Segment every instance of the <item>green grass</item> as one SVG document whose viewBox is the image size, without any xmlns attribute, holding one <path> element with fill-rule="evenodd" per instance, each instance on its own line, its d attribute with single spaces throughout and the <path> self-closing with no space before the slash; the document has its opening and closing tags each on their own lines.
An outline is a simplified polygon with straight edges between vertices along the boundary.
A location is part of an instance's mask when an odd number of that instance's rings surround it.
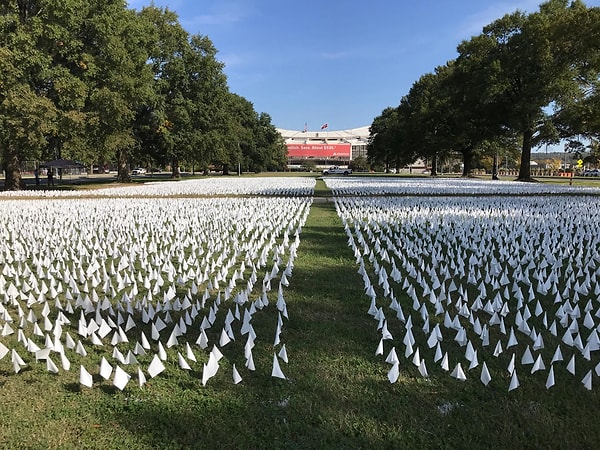
<svg viewBox="0 0 600 450">
<path fill-rule="evenodd" d="M 201 359 L 192 372 L 177 369 L 176 352 L 182 348 L 168 350 L 167 371 L 138 388 L 135 376 L 123 392 L 95 376 L 94 389 L 79 386 L 79 364 L 73 357 L 71 371 L 52 376 L 41 364 L 29 364 L 19 375 L 12 372 L 9 354 L 0 363 L 0 448 L 137 448 L 279 448 L 283 449 L 336 448 L 597 448 L 600 444 L 600 430 L 597 425 L 599 397 L 598 389 L 588 392 L 580 384 L 583 374 L 568 378 L 563 372 L 554 389 L 545 390 L 545 372 L 529 377 L 516 392 L 506 392 L 507 375 L 503 366 L 489 364 L 493 378 L 505 380 L 485 388 L 479 381 L 479 368 L 467 374 L 467 382 L 456 382 L 438 367 L 428 365 L 430 379 L 424 379 L 412 364 L 401 356 L 400 377 L 394 385 L 387 380 L 388 365 L 375 352 L 380 337 L 376 322 L 367 313 L 370 301 L 364 294 L 363 283 L 332 200 L 315 202 L 301 234 L 301 242 L 289 286 L 284 292 L 289 315 L 281 336 L 289 354 L 289 364 L 280 363 L 287 379 L 274 378 L 264 370 L 244 374 L 243 382 L 235 386 L 231 381 L 231 364 L 243 367 L 242 349 L 246 339 L 239 339 L 226 346 L 228 353 L 241 356 L 223 359 L 218 374 L 202 387 Z M 276 314 L 272 311 L 252 319 L 258 337 L 253 356 L 257 367 L 270 367 L 274 349 L 272 340 Z M 315 196 L 330 197 L 322 181 L 318 180 Z M 392 329 L 396 342 L 402 340 L 399 328 Z M 218 330 L 211 330 L 213 341 Z"/>
</svg>

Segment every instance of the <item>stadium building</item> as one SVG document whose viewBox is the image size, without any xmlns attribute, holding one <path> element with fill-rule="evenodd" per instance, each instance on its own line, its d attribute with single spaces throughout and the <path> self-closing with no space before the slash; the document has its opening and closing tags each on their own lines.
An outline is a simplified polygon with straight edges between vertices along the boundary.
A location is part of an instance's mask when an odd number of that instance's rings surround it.
<svg viewBox="0 0 600 450">
<path fill-rule="evenodd" d="M 319 131 L 277 129 L 283 137 L 288 151 L 288 168 L 292 170 L 301 168 L 309 160 L 318 167 L 326 167 L 334 165 L 343 166 L 348 166 L 350 162 L 360 156 L 367 157 L 367 147 L 369 136 L 369 126 L 354 129 L 334 131 L 329 131 L 328 124 L 324 124 Z"/>
</svg>

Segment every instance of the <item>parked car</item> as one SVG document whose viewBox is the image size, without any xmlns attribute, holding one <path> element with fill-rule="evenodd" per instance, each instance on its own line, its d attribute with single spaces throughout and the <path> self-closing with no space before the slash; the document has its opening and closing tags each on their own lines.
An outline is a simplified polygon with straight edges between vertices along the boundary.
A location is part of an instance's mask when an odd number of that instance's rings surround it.
<svg viewBox="0 0 600 450">
<path fill-rule="evenodd" d="M 92 173 L 97 174 L 105 173 L 106 174 L 110 173 L 108 166 L 103 166 L 93 165 L 92 168 Z"/>
<path fill-rule="evenodd" d="M 341 168 L 338 166 L 332 166 L 327 169 L 323 170 L 322 173 L 323 175 L 338 174 L 348 175 L 352 173 L 352 169 L 346 168 Z"/>
<path fill-rule="evenodd" d="M 146 174 L 146 169 L 142 168 L 136 168 L 132 170 L 131 174 L 134 175 L 139 175 Z"/>
<path fill-rule="evenodd" d="M 590 170 L 585 170 L 583 174 L 583 176 L 599 177 L 600 175 L 600 169 L 592 169 Z"/>
</svg>

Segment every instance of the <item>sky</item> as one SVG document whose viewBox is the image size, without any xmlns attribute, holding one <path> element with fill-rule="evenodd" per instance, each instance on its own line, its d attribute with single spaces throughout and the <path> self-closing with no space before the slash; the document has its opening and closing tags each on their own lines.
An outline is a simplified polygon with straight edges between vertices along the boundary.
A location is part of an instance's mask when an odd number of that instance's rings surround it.
<svg viewBox="0 0 600 450">
<path fill-rule="evenodd" d="M 189 33 L 208 36 L 218 51 L 217 58 L 224 63 L 230 91 L 253 103 L 255 111 L 268 113 L 275 127 L 293 130 L 317 130 L 327 122 L 329 130 L 346 130 L 367 126 L 388 106 L 395 107 L 419 77 L 455 58 L 457 44 L 480 33 L 485 25 L 517 9 L 530 13 L 538 10 L 539 0 L 348 0 L 342 1 L 236 0 L 154 0 L 154 6 L 165 7 L 178 14 L 180 23 Z M 129 0 L 129 7 L 138 9 L 151 4 L 152 0 Z M 587 0 L 587 6 L 600 6 L 600 0 Z"/>
</svg>

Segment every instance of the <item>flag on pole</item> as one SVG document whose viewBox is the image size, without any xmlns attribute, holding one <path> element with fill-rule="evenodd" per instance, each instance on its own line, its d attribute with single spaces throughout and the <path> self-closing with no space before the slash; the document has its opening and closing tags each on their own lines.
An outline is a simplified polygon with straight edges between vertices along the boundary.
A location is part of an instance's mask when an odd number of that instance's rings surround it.
<svg viewBox="0 0 600 450">
<path fill-rule="evenodd" d="M 321 127 L 321 130 L 329 128 L 328 127 L 328 123 L 324 123 Z"/>
</svg>

